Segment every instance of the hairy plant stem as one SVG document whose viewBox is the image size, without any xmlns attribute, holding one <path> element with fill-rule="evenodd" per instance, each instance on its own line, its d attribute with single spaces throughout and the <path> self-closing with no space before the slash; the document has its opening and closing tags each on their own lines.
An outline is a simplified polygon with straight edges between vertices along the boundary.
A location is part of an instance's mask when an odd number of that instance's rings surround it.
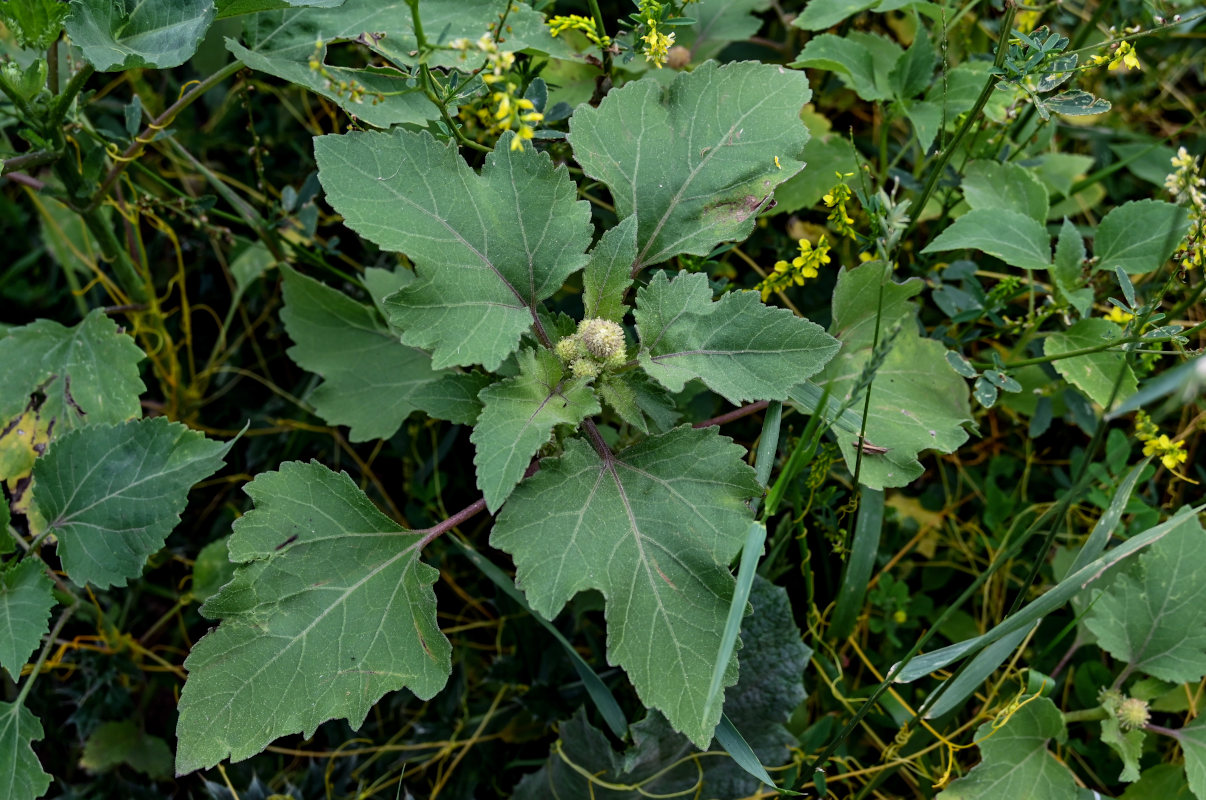
<svg viewBox="0 0 1206 800">
<path fill-rule="evenodd" d="M 1071 723 L 1097 721 L 1106 719 L 1111 715 L 1103 706 L 1094 708 L 1067 712 L 1062 713 L 1064 723 Z"/>
</svg>

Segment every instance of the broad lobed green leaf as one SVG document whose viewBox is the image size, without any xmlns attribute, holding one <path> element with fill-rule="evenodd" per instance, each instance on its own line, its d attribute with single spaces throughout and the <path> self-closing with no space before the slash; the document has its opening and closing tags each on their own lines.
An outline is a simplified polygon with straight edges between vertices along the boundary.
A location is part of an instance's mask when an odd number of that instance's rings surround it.
<svg viewBox="0 0 1206 800">
<path fill-rule="evenodd" d="M 1052 701 L 1044 697 L 1036 697 L 1018 708 L 999 729 L 994 729 L 994 721 L 987 722 L 978 728 L 976 734 L 983 760 L 964 777 L 955 781 L 938 796 L 938 800 L 993 800 L 1010 797 L 1024 797 L 1030 800 L 1066 800 L 1076 793 L 1072 772 L 1047 749 L 1051 739 L 1062 743 L 1067 735 L 1062 716 Z"/>
<path fill-rule="evenodd" d="M 115 425 L 95 425 L 71 431 L 58 439 L 34 467 L 34 505 L 58 540 L 58 554 L 69 577 L 78 584 L 90 583 L 100 587 L 123 584 L 140 575 L 147 558 L 161 548 L 185 507 L 189 488 L 221 467 L 225 455 L 234 442 L 215 442 L 181 424 L 160 417 Z"/>
<path fill-rule="evenodd" d="M 461 424 L 472 424 L 482 408 L 476 396 L 489 380 L 483 375 L 432 370 L 430 356 L 422 350 L 402 344 L 374 308 L 360 304 L 344 294 L 283 266 L 285 305 L 280 317 L 295 344 L 287 353 L 300 366 L 326 379 L 307 396 L 317 414 L 330 424 L 350 426 L 349 439 L 354 442 L 391 438 L 410 414 L 418 409 L 437 419 L 446 419 Z M 401 283 L 409 283 L 413 276 L 404 272 Z"/>
<path fill-rule="evenodd" d="M 1206 534 L 1200 525 L 1181 525 L 1155 543 L 1123 572 L 1119 573 L 1093 603 L 1084 622 L 1103 649 L 1133 669 L 1173 683 L 1196 682 L 1206 673 L 1206 632 L 1199 623 L 1206 600 L 1206 565 L 1199 557 L 1206 545 Z"/>
<path fill-rule="evenodd" d="M 518 582 L 536 611 L 550 620 L 577 592 L 597 588 L 606 598 L 609 661 L 624 668 L 644 703 L 663 712 L 674 726 L 700 747 L 708 745 L 720 716 L 719 706 L 706 718 L 704 705 L 735 581 L 727 565 L 741 548 L 752 514 L 745 501 L 761 492 L 752 469 L 742 461 L 742 449 L 712 429 L 695 429 L 683 426 L 603 458 L 581 440 L 569 440 L 563 457 L 541 461 L 541 470 L 515 490 L 492 531 L 490 544 L 513 554 Z M 727 683 L 737 679 L 734 658 Z"/>
<path fill-rule="evenodd" d="M 788 311 L 763 304 L 756 292 L 729 292 L 713 303 L 711 289 L 705 273 L 679 273 L 672 282 L 661 272 L 638 292 L 635 316 L 641 341 L 640 362 L 645 371 L 673 393 L 681 390 L 687 381 L 696 377 L 734 404 L 763 399 L 785 399 L 792 387 L 819 371 L 836 353 L 840 344 L 817 325 Z"/>
<path fill-rule="evenodd" d="M 230 559 L 241 564 L 232 581 L 206 603 L 201 612 L 222 622 L 194 646 L 184 666 L 190 672 L 180 700 L 176 767 L 178 775 L 209 767 L 228 757 L 236 761 L 255 755 L 280 736 L 301 732 L 308 737 L 325 720 L 345 717 L 354 729 L 360 726 L 372 705 L 388 692 L 407 688 L 425 700 L 443 688 L 451 669 L 451 647 L 437 625 L 433 587 L 438 571 L 419 560 L 420 534 L 405 530 L 378 511 L 345 473 L 335 473 L 316 463 L 288 462 L 276 472 L 262 473 L 245 488 L 257 506 L 236 522 L 230 542 Z"/>
<path fill-rule="evenodd" d="M 0 702 L 0 795 L 10 800 L 34 800 L 44 794 L 50 786 L 51 777 L 42 770 L 41 765 L 31 746 L 31 742 L 39 740 L 43 737 L 43 728 L 39 719 L 21 704 Z"/>
<path fill-rule="evenodd" d="M 56 602 L 52 592 L 53 584 L 39 560 L 31 558 L 20 562 L 0 565 L 0 665 L 15 682 L 20 675 L 21 669 L 49 629 L 49 614 Z"/>
<path fill-rule="evenodd" d="M 389 133 L 362 132 L 318 137 L 314 143 L 320 178 L 332 205 L 344 215 L 345 224 L 385 249 L 403 252 L 415 263 L 418 279 L 387 300 L 391 323 L 401 330 L 403 343 L 431 349 L 433 368 L 481 364 L 493 372 L 518 346 L 520 336 L 535 324 L 537 304 L 557 291 L 569 275 L 584 266 L 592 232 L 587 202 L 576 200 L 576 190 L 564 166 L 554 168 L 550 157 L 529 147 L 521 151 L 510 150 L 511 134 L 504 135 L 479 175 L 464 162 L 451 143 L 438 143 L 430 134 L 395 130 Z"/>
<path fill-rule="evenodd" d="M 82 49 L 85 58 L 99 71 L 106 72 L 148 67 L 161 69 L 181 65 L 193 55 L 215 17 L 214 0 L 72 0 L 70 14 L 66 20 L 66 29 L 73 42 Z"/>
<path fill-rule="evenodd" d="M 804 75 L 779 67 L 745 62 L 723 65 L 708 61 L 691 72 L 680 73 L 668 87 L 649 77 L 610 92 L 596 108 L 581 106 L 572 117 L 569 138 L 576 159 L 587 175 L 609 186 L 620 218 L 637 215 L 637 268 L 660 263 L 682 253 L 705 255 L 719 242 L 745 238 L 753 228 L 756 215 L 771 201 L 775 187 L 804 167 L 798 159 L 809 135 L 799 119 L 800 108 L 812 97 Z"/>
<path fill-rule="evenodd" d="M 471 436 L 476 449 L 477 482 L 485 497 L 488 510 L 494 512 L 500 507 L 520 480 L 533 456 L 548 440 L 556 424 L 576 425 L 588 416 L 600 413 L 601 409 L 587 380 L 566 375 L 558 357 L 547 349 L 521 351 L 518 358 L 520 374 L 486 387 L 480 394 L 483 410 Z"/>
<path fill-rule="evenodd" d="M 820 403 L 819 387 L 830 386 L 831 396 L 825 415 L 835 426 L 839 446 L 852 473 L 858 459 L 865 391 L 857 391 L 863 372 L 873 356 L 877 317 L 882 348 L 893 331 L 897 331 L 890 350 L 875 374 L 864 434 L 866 443 L 887 452 L 864 452 L 858 480 L 872 489 L 905 485 L 923 472 L 918 455 L 929 449 L 951 453 L 968 438 L 964 426 L 972 421 L 966 382 L 948 365 L 943 345 L 918 333 L 917 308 L 909 299 L 921 292 L 922 282 L 913 278 L 900 285 L 892 280 L 890 265 L 877 261 L 839 273 L 833 299 L 833 320 L 830 331 L 841 344 L 841 350 L 811 382 L 792 389 L 792 400 L 810 412 Z M 836 411 L 846 403 L 849 411 L 838 417 Z"/>
</svg>

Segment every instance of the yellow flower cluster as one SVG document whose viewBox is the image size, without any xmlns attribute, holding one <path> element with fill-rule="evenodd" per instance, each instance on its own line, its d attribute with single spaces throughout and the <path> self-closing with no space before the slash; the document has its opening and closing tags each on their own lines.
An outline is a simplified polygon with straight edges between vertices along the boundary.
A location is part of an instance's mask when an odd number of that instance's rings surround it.
<svg viewBox="0 0 1206 800">
<path fill-rule="evenodd" d="M 450 47 L 462 52 L 462 60 L 467 59 L 471 45 L 487 58 L 480 74 L 482 82 L 494 89 L 488 96 L 489 102 L 463 107 L 457 114 L 463 119 L 481 127 L 476 138 L 479 142 L 486 138 L 499 136 L 506 131 L 514 131 L 515 135 L 510 144 L 510 150 L 523 150 L 524 142 L 532 140 L 535 130 L 532 124 L 543 120 L 543 114 L 535 109 L 533 102 L 518 95 L 519 85 L 508 77 L 516 59 L 513 52 L 500 50 L 497 44 L 489 34 L 484 34 L 473 46 L 467 39 L 458 39 L 451 42 Z"/>
<path fill-rule="evenodd" d="M 1117 306 L 1111 305 L 1109 311 L 1102 316 L 1106 320 L 1120 324 L 1124 324 L 1133 319 L 1133 314 L 1125 311 Z"/>
<path fill-rule="evenodd" d="M 611 38 L 605 34 L 601 34 L 598 30 L 594 20 L 577 14 L 558 15 L 549 19 L 547 23 L 550 29 L 550 35 L 554 37 L 567 30 L 577 30 L 583 33 L 590 42 L 599 47 L 604 48 L 611 46 Z"/>
<path fill-rule="evenodd" d="M 1187 455 L 1182 441 L 1170 439 L 1168 435 L 1159 433 L 1157 427 L 1141 409 L 1136 416 L 1136 435 L 1139 440 L 1144 443 L 1143 452 L 1145 456 L 1156 456 L 1168 470 L 1178 477 L 1186 479 L 1176 471 L 1178 466 L 1187 460 Z"/>
<path fill-rule="evenodd" d="M 1032 31 L 1042 15 L 1042 12 L 1037 10 L 1031 10 L 1027 11 L 1019 11 L 1016 15 L 1014 21 L 1014 27 L 1018 30 L 1024 33 L 1028 33 Z"/>
<path fill-rule="evenodd" d="M 1201 268 L 1206 264 L 1206 178 L 1202 178 L 1198 157 L 1190 155 L 1183 146 L 1171 160 L 1174 171 L 1165 178 L 1165 188 L 1173 195 L 1175 202 L 1189 205 L 1190 225 L 1187 234 L 1174 253 L 1173 258 L 1181 264 L 1182 269 Z"/>
<path fill-rule="evenodd" d="M 1097 55 L 1090 58 L 1089 65 L 1094 66 L 1109 63 L 1108 70 L 1113 71 L 1120 69 L 1124 66 L 1129 69 L 1141 70 L 1141 65 L 1133 46 L 1130 42 L 1125 41 L 1118 44 L 1110 55 Z"/>
<path fill-rule="evenodd" d="M 790 261 L 782 260 L 776 262 L 772 272 L 755 287 L 761 292 L 763 301 L 767 300 L 771 293 L 785 289 L 793 285 L 804 285 L 806 280 L 818 277 L 820 267 L 829 264 L 832 260 L 828 254 L 831 248 L 823 234 L 815 246 L 807 239 L 797 240 L 800 254 Z"/>
<path fill-rule="evenodd" d="M 647 21 L 648 32 L 641 38 L 645 45 L 645 55 L 647 62 L 654 64 L 656 68 L 661 69 L 667 62 L 669 49 L 675 42 L 675 33 L 666 34 L 659 32 L 655 21 Z"/>
<path fill-rule="evenodd" d="M 845 179 L 854 175 L 851 173 L 845 173 L 835 172 L 840 182 L 821 198 L 831 210 L 828 215 L 827 220 L 835 231 L 840 235 L 853 239 L 857 238 L 853 226 L 854 221 L 847 211 L 847 204 L 852 196 L 851 190 Z"/>
</svg>

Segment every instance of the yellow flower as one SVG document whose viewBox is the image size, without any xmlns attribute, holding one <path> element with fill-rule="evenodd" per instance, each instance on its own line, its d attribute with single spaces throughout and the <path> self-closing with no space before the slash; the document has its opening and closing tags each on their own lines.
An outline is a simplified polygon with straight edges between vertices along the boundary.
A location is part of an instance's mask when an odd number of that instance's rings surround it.
<svg viewBox="0 0 1206 800">
<path fill-rule="evenodd" d="M 1185 462 L 1187 458 L 1183 443 L 1179 441 L 1173 441 L 1166 434 L 1162 434 L 1157 437 L 1151 438 L 1144 445 L 1143 452 L 1145 456 L 1158 456 L 1165 467 L 1171 471 L 1175 471 L 1178 465 Z"/>
<path fill-rule="evenodd" d="M 793 285 L 804 285 L 806 280 L 815 279 L 819 274 L 819 267 L 831 263 L 831 259 L 828 253 L 831 248 L 823 234 L 815 246 L 807 239 L 797 240 L 800 254 L 790 261 L 782 260 L 775 262 L 772 272 L 755 287 L 762 293 L 763 302 L 767 300 L 771 293 L 788 288 Z"/>
<path fill-rule="evenodd" d="M 566 30 L 577 30 L 583 33 L 589 41 L 597 46 L 605 48 L 611 45 L 611 38 L 606 35 L 601 35 L 598 31 L 594 20 L 575 14 L 569 15 L 557 15 L 548 20 L 551 36 L 555 37 Z"/>
<path fill-rule="evenodd" d="M 1112 305 L 1108 312 L 1104 315 L 1104 319 L 1120 324 L 1124 324 L 1134 318 L 1132 314 L 1127 312 L 1118 307 Z"/>
<path fill-rule="evenodd" d="M 675 38 L 675 33 L 664 34 L 657 31 L 655 20 L 648 20 L 649 31 L 641 38 L 646 44 L 645 54 L 647 62 L 652 63 L 659 69 L 668 61 L 668 50 L 673 45 Z"/>
</svg>

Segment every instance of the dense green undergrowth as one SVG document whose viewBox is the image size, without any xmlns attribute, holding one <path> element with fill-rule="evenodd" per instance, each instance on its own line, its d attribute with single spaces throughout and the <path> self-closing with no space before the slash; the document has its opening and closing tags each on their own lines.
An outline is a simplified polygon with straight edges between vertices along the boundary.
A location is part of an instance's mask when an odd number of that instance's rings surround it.
<svg viewBox="0 0 1206 800">
<path fill-rule="evenodd" d="M 1188 1 L 1036 4 L 870 0 L 524 3 L 472 0 L 7 0 L 0 2 L 0 248 L 0 795 L 7 798 L 768 797 L 785 791 L 848 798 L 1206 797 L 1206 725 L 1198 720 L 1206 674 L 1201 458 L 1206 221 L 1204 9 Z"/>
</svg>

